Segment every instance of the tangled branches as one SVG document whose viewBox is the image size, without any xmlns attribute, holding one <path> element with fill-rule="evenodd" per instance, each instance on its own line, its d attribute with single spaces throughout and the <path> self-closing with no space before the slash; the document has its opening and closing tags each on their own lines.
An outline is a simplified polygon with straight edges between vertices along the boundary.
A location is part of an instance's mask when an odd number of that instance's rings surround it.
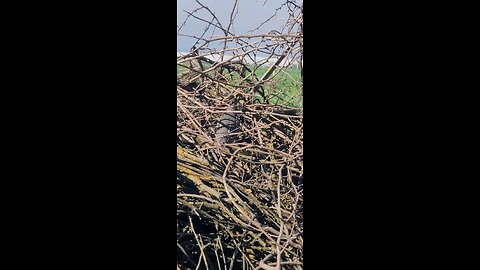
<svg viewBox="0 0 480 270">
<path fill-rule="evenodd" d="M 288 34 L 272 33 L 261 35 L 232 35 L 229 27 L 223 28 L 219 22 L 209 24 L 222 29 L 226 36 L 206 38 L 197 36 L 198 43 L 205 42 L 186 55 L 177 57 L 177 64 L 182 70 L 177 76 L 177 265 L 182 269 L 303 269 L 303 110 L 301 106 L 292 106 L 291 99 L 301 97 L 303 89 L 300 77 L 296 80 L 284 75 L 283 78 L 292 79 L 297 95 L 283 97 L 277 91 L 281 82 L 280 77 L 291 69 L 291 64 L 302 51 L 301 6 L 292 7 Z M 224 46 L 216 50 L 207 47 L 218 39 L 224 42 Z M 258 61 L 254 55 L 259 52 L 268 53 L 267 61 Z M 268 70 L 262 67 L 276 56 L 273 64 Z M 239 46 L 232 48 L 228 42 L 234 42 Z M 287 1 L 285 5 L 292 5 L 294 1 Z M 232 52 L 228 58 L 226 52 Z"/>
</svg>

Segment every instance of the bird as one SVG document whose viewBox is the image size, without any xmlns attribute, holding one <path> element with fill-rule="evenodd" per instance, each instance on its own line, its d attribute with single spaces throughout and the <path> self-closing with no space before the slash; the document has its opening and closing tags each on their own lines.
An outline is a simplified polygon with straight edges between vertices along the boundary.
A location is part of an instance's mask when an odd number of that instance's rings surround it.
<svg viewBox="0 0 480 270">
<path fill-rule="evenodd" d="M 237 113 L 231 111 L 234 111 L 235 107 L 231 106 L 229 107 L 228 107 L 226 112 L 223 113 L 220 117 L 218 122 L 216 126 L 216 130 L 215 137 L 218 142 L 222 145 L 228 142 L 229 137 L 232 131 L 233 131 L 238 128 L 238 124 L 239 116 Z"/>
</svg>

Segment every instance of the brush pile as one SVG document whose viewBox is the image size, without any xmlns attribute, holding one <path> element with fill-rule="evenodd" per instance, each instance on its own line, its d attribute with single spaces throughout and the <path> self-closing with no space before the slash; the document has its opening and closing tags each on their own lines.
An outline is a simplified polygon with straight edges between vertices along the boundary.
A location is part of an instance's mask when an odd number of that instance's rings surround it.
<svg viewBox="0 0 480 270">
<path fill-rule="evenodd" d="M 211 76 L 195 76 L 195 72 L 181 73 L 177 79 L 177 258 L 181 269 L 196 269 L 198 264 L 205 269 L 237 269 L 256 269 L 260 266 L 266 269 L 273 265 L 281 265 L 283 269 L 302 269 L 303 223 L 303 142 L 302 109 L 258 103 L 260 88 L 242 75 L 237 69 L 231 71 L 222 66 L 212 69 Z M 231 123 L 226 129 L 222 123 L 223 116 L 230 117 Z M 227 84 L 226 72 L 230 78 L 240 78 Z"/>
<path fill-rule="evenodd" d="M 257 62 L 247 64 L 246 58 L 251 56 L 247 48 L 260 44 L 253 41 L 241 43 L 238 36 L 235 42 L 243 44 L 234 59 L 226 59 L 221 51 L 217 58 L 207 57 L 213 53 L 207 49 L 208 40 L 203 48 L 193 48 L 190 54 L 177 57 L 177 66 L 184 70 L 177 73 L 177 269 L 185 270 L 192 269 L 262 269 L 269 270 L 292 269 L 298 270 L 303 269 L 303 108 L 283 105 L 273 105 L 271 101 L 275 84 L 275 76 L 272 72 L 277 66 L 270 68 L 268 76 L 257 76 L 262 65 Z M 301 54 L 302 33 L 298 34 L 288 34 L 281 38 L 276 33 L 257 37 L 270 44 L 262 50 L 271 50 L 273 56 Z M 279 66 L 276 75 L 284 69 Z"/>
</svg>

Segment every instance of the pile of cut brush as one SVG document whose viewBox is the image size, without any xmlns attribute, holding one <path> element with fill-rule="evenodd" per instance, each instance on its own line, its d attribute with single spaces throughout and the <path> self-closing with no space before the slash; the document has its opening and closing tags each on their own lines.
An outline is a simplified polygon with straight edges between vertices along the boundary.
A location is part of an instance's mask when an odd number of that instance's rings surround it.
<svg viewBox="0 0 480 270">
<path fill-rule="evenodd" d="M 177 267 L 183 270 L 192 269 L 303 269 L 303 109 L 272 105 L 264 102 L 263 81 L 258 79 L 248 65 L 231 62 L 214 62 L 206 58 L 193 54 L 177 58 L 177 64 L 187 71 L 177 75 Z"/>
</svg>

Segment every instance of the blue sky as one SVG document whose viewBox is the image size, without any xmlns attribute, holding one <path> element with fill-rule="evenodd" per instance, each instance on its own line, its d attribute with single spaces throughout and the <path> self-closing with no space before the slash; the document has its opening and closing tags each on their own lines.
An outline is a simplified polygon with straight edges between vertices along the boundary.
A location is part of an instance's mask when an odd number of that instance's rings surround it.
<svg viewBox="0 0 480 270">
<path fill-rule="evenodd" d="M 280 7 L 284 0 L 268 0 L 265 4 L 265 0 L 239 0 L 239 10 L 233 26 L 233 34 L 245 34 L 250 30 L 252 30 L 273 15 L 276 9 Z M 235 0 L 200 0 L 200 2 L 211 9 L 225 27 L 227 26 L 232 8 Z M 260 33 L 267 33 L 272 30 L 279 30 L 285 23 L 288 17 L 287 9 L 284 6 L 277 14 L 277 16 L 259 30 Z M 199 7 L 195 0 L 177 0 L 177 29 L 183 22 L 187 15 L 183 10 L 191 11 Z M 204 31 L 206 24 L 192 18 L 190 18 L 180 32 L 184 34 L 199 35 Z M 177 51 L 188 51 L 193 44 L 192 39 L 177 37 Z M 196 14 L 205 19 L 212 19 L 206 12 L 199 12 Z M 220 35 L 220 32 L 215 33 Z"/>
</svg>

